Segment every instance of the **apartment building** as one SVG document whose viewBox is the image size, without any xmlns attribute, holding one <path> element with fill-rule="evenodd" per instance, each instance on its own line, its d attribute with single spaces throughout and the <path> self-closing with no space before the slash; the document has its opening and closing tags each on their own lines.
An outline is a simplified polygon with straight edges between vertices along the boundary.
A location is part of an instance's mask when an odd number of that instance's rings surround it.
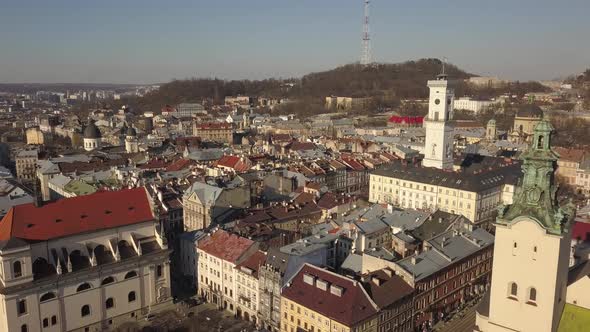
<svg viewBox="0 0 590 332">
<path fill-rule="evenodd" d="M 248 239 L 227 232 L 222 230 L 214 230 L 211 234 L 200 240 L 197 248 L 198 266 L 197 272 L 198 276 L 198 287 L 197 292 L 199 296 L 206 298 L 208 302 L 213 303 L 219 308 L 227 310 L 233 313 L 237 313 L 238 293 L 238 281 L 237 283 L 238 271 L 237 266 L 246 260 L 252 254 L 256 252 L 258 248 L 258 244 Z"/>
</svg>

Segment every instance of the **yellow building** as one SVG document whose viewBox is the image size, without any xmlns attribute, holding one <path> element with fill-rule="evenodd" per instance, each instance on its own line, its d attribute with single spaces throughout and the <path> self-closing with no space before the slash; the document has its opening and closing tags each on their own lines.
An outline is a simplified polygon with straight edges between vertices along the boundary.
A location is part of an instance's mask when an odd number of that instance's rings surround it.
<svg viewBox="0 0 590 332">
<path fill-rule="evenodd" d="M 379 309 L 359 282 L 312 265 L 305 264 L 289 282 L 282 292 L 281 305 L 281 331 L 288 332 L 306 331 L 311 332 L 378 332 Z"/>
<path fill-rule="evenodd" d="M 43 132 L 37 127 L 33 127 L 26 130 L 26 138 L 27 144 L 32 145 L 41 145 L 45 144 L 45 137 Z"/>
<path fill-rule="evenodd" d="M 199 137 L 204 140 L 207 140 L 231 144 L 233 140 L 233 130 L 231 124 L 227 123 L 195 123 L 193 127 L 193 135 Z"/>
<path fill-rule="evenodd" d="M 392 164 L 389 168 L 377 170 L 370 174 L 369 201 L 373 203 L 385 203 L 404 208 L 434 211 L 438 209 L 443 211 L 462 215 L 476 223 L 484 221 L 493 215 L 498 205 L 511 203 L 515 184 L 520 173 L 520 165 L 514 161 L 495 158 L 491 158 L 488 168 L 482 165 L 472 166 L 462 171 L 445 171 L 437 169 L 397 163 Z"/>
</svg>

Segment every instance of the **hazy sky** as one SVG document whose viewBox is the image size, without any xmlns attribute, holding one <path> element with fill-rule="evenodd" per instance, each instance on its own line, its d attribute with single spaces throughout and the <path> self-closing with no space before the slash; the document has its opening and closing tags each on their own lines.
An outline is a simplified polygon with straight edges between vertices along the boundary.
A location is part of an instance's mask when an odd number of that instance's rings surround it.
<svg viewBox="0 0 590 332">
<path fill-rule="evenodd" d="M 362 25 L 362 0 L 165 0 L 91 0 L 85 1 L 47 0 L 0 0 L 0 82 L 38 82 L 141 83 L 164 82 L 173 78 L 200 77 L 241 78 L 292 77 L 357 61 L 360 55 Z M 548 79 L 579 72 L 590 66 L 589 18 L 590 0 L 496 0 L 492 1 L 470 0 L 371 0 L 371 30 L 373 59 L 380 62 L 396 62 L 426 57 L 447 57 L 450 62 L 474 73 L 512 79 Z"/>
</svg>

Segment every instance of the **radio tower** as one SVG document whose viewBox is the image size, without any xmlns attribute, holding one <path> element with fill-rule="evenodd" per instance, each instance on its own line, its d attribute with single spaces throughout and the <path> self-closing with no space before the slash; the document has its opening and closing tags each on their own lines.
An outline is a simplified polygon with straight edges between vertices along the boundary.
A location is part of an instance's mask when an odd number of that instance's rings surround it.
<svg viewBox="0 0 590 332">
<path fill-rule="evenodd" d="M 364 19 L 363 26 L 362 47 L 362 51 L 360 63 L 362 65 L 367 65 L 371 63 L 370 44 L 369 21 L 369 0 L 364 0 Z"/>
</svg>

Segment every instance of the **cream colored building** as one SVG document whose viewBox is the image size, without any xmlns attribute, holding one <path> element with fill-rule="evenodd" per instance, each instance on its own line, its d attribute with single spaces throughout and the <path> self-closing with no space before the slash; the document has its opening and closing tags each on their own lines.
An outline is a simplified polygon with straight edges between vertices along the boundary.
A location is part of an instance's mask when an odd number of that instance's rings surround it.
<svg viewBox="0 0 590 332">
<path fill-rule="evenodd" d="M 43 131 L 42 131 L 37 127 L 33 127 L 26 130 L 26 140 L 27 144 L 32 145 L 42 145 L 46 143 L 45 140 L 45 135 Z"/>
<path fill-rule="evenodd" d="M 259 302 L 261 300 L 258 296 L 259 292 L 259 286 L 258 271 L 261 265 L 265 264 L 266 254 L 260 250 L 252 254 L 236 267 L 237 273 L 236 272 L 237 308 L 237 315 L 246 321 L 250 321 L 256 324 L 258 323 L 258 317 L 257 317 Z"/>
<path fill-rule="evenodd" d="M 0 331 L 20 332 L 109 331 L 126 322 L 140 320 L 146 315 L 164 307 L 171 301 L 170 288 L 169 256 L 170 252 L 154 217 L 148 195 L 142 187 L 118 192 L 106 192 L 64 200 L 36 207 L 32 203 L 13 207 L 0 223 Z"/>
<path fill-rule="evenodd" d="M 370 174 L 369 189 L 369 202 L 373 203 L 388 204 L 403 208 L 434 211 L 438 209 L 455 214 L 461 214 L 473 222 L 477 223 L 491 217 L 499 205 L 511 203 L 515 184 L 519 175 L 519 164 L 514 162 L 500 162 L 491 170 L 483 170 L 479 173 L 474 172 L 448 172 L 431 168 L 426 168 L 396 163 L 392 164 L 389 168 L 377 170 Z"/>
<path fill-rule="evenodd" d="M 237 280 L 238 274 L 236 267 L 258 250 L 258 244 L 250 240 L 222 230 L 214 230 L 212 234 L 200 240 L 197 249 L 198 264 L 197 273 L 197 292 L 199 296 L 206 298 L 208 302 L 215 304 L 218 308 L 227 310 L 233 313 L 237 313 L 238 293 L 238 284 Z"/>
<path fill-rule="evenodd" d="M 489 293 L 489 300 L 484 300 L 477 311 L 475 331 L 519 331 L 550 332 L 557 331 L 566 301 L 566 292 L 569 292 L 568 284 L 569 259 L 571 239 L 571 227 L 573 223 L 574 207 L 570 205 L 561 207 L 556 204 L 554 185 L 554 164 L 559 156 L 550 149 L 550 136 L 553 129 L 548 122 L 542 121 L 535 128 L 531 148 L 523 154 L 525 175 L 522 184 L 518 189 L 512 205 L 500 208 L 496 225 L 491 287 Z"/>
</svg>

